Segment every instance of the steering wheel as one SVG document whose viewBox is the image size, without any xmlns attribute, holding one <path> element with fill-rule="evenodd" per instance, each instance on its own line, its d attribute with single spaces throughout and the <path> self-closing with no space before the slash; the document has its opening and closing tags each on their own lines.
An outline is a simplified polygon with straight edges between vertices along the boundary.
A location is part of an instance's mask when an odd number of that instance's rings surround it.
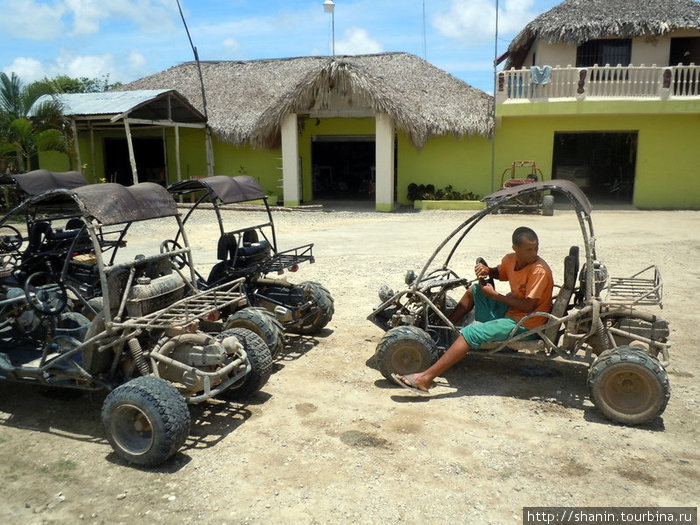
<svg viewBox="0 0 700 525">
<path fill-rule="evenodd" d="M 24 290 L 28 303 L 36 310 L 40 313 L 50 315 L 56 315 L 62 311 L 67 305 L 67 292 L 64 284 L 56 280 L 51 274 L 44 272 L 38 272 L 29 276 L 26 281 L 24 286 Z"/>
<path fill-rule="evenodd" d="M 0 226 L 0 253 L 6 253 L 20 250 L 23 241 L 22 236 L 18 229 L 8 224 Z M 7 233 L 3 230 L 8 230 L 12 233 Z"/>
<path fill-rule="evenodd" d="M 161 243 L 160 248 L 160 253 L 163 254 L 177 250 L 181 250 L 182 246 L 174 240 L 168 239 Z M 184 268 L 187 264 L 187 260 L 184 254 L 178 254 L 172 257 L 172 262 L 174 266 L 178 269 Z"/>
</svg>

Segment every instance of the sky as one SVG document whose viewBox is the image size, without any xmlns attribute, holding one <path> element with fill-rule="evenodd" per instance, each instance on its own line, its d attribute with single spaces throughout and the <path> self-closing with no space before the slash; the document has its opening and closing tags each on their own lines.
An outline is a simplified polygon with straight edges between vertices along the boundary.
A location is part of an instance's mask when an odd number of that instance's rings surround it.
<svg viewBox="0 0 700 525">
<path fill-rule="evenodd" d="M 290 57 L 331 55 L 334 42 L 336 55 L 390 52 L 407 52 L 421 57 L 472 86 L 493 93 L 493 60 L 496 50 L 499 55 L 505 51 L 511 39 L 533 18 L 557 5 L 562 0 L 499 0 L 498 40 L 495 36 L 495 0 L 336 0 L 333 15 L 324 11 L 322 0 L 179 0 L 190 34 L 201 60 L 249 60 Z M 109 81 L 126 83 L 194 59 L 176 0 L 0 0 L 0 30 L 4 40 L 0 50 L 0 71 L 17 74 L 24 83 L 62 75 L 78 78 L 103 78 L 108 75 Z"/>
</svg>

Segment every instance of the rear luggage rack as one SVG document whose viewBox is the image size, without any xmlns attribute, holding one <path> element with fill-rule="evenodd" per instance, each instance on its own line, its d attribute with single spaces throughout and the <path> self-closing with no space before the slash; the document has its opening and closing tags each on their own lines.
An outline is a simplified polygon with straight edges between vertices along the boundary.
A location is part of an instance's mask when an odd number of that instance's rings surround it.
<svg viewBox="0 0 700 525">
<path fill-rule="evenodd" d="M 155 328 L 182 328 L 219 310 L 236 303 L 242 305 L 248 302 L 241 286 L 245 279 L 241 278 L 206 290 L 184 298 L 160 310 L 138 318 L 134 318 L 118 323 L 114 323 L 114 328 L 127 327 L 137 327 L 150 329 Z"/>
<path fill-rule="evenodd" d="M 605 289 L 607 293 L 605 300 L 614 305 L 634 306 L 637 305 L 657 305 L 662 308 L 663 283 L 657 266 L 652 265 L 636 273 L 630 277 L 624 278 L 618 278 L 610 277 L 607 285 Z"/>
<path fill-rule="evenodd" d="M 308 261 L 314 263 L 314 257 L 312 251 L 313 244 L 308 244 L 284 251 L 278 252 L 269 259 L 263 262 L 257 269 L 260 273 L 278 272 L 291 267 L 297 264 Z"/>
</svg>

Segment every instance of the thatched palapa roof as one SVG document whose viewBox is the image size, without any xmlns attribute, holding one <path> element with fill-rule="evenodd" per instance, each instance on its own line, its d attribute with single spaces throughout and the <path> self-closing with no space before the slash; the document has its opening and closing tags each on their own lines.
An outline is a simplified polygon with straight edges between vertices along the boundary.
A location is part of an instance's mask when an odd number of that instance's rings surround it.
<svg viewBox="0 0 700 525">
<path fill-rule="evenodd" d="M 213 132 L 222 140 L 239 145 L 249 143 L 257 147 L 270 147 L 278 144 L 282 119 L 288 114 L 312 115 L 338 110 L 339 116 L 382 113 L 390 115 L 398 128 L 404 132 L 417 147 L 423 146 L 429 137 L 437 135 L 490 135 L 493 128 L 491 116 L 492 97 L 414 55 L 403 53 L 383 53 L 370 55 L 323 57 L 306 57 L 248 61 L 213 61 L 201 62 L 207 104 L 208 120 Z M 123 86 L 118 89 L 173 89 L 182 94 L 201 111 L 203 107 L 196 62 L 188 62 Z"/>
<path fill-rule="evenodd" d="M 663 35 L 678 29 L 700 29 L 700 3 L 696 0 L 565 0 L 565 1 L 534 19 L 514 38 L 508 49 L 509 56 L 505 68 L 520 68 L 533 42 L 537 39 L 552 43 L 560 43 L 579 45 L 589 40 L 612 36 L 625 38 L 647 35 Z"/>
</svg>

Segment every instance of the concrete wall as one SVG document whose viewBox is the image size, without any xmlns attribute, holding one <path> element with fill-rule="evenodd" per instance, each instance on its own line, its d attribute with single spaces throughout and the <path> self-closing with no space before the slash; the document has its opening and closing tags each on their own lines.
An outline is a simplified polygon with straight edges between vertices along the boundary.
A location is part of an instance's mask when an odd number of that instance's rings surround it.
<svg viewBox="0 0 700 525">
<path fill-rule="evenodd" d="M 491 192 L 491 140 L 481 136 L 474 136 L 458 138 L 449 136 L 432 137 L 420 151 L 414 147 L 405 135 L 398 133 L 398 163 L 397 202 L 410 205 L 407 195 L 408 184 L 432 184 L 437 188 L 443 188 L 448 185 L 453 186 L 453 191 L 470 191 L 483 196 Z"/>
<path fill-rule="evenodd" d="M 671 42 L 671 38 L 678 37 L 700 37 L 700 30 L 680 30 L 669 34 L 659 36 L 649 35 L 632 38 L 631 59 L 631 65 L 662 66 L 669 65 L 669 58 Z M 528 68 L 533 64 L 533 53 L 535 57 L 535 65 L 541 66 L 545 65 L 556 66 L 576 66 L 576 52 L 577 46 L 559 43 L 549 43 L 539 40 L 534 42 L 524 62 L 523 67 Z M 603 66 L 606 64 L 598 64 Z"/>
<path fill-rule="evenodd" d="M 637 160 L 633 204 L 640 208 L 669 209 L 700 209 L 700 149 L 697 144 L 700 134 L 700 101 L 695 101 L 696 111 L 687 106 L 688 113 L 665 114 L 659 109 L 659 113 L 631 114 L 628 107 L 621 102 L 606 102 L 608 115 L 575 113 L 554 115 L 503 116 L 496 134 L 496 170 L 499 174 L 514 160 L 535 160 L 547 179 L 551 178 L 555 132 L 598 131 L 638 131 Z M 660 103 L 647 102 L 650 112 Z"/>
</svg>

